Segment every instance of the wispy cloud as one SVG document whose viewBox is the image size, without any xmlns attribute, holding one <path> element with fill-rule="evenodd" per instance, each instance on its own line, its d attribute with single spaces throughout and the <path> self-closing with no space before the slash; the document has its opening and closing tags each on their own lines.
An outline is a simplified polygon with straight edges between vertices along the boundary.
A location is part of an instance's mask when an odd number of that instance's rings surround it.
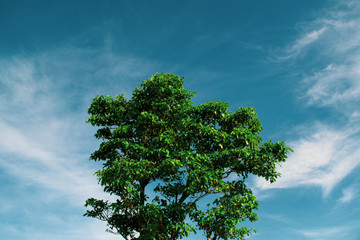
<svg viewBox="0 0 360 240">
<path fill-rule="evenodd" d="M 115 94 L 124 93 L 131 96 L 129 88 L 133 88 L 131 81 L 140 75 L 145 75 L 154 64 L 132 57 L 125 58 L 107 51 L 80 49 L 69 49 L 62 48 L 29 56 L 21 55 L 0 59 L 0 83 L 1 87 L 0 96 L 1 103 L 0 110 L 2 118 L 0 122 L 0 149 L 4 157 L 0 159 L 0 166 L 6 169 L 12 174 L 26 182 L 32 181 L 65 194 L 72 197 L 79 196 L 83 197 L 93 192 L 100 192 L 92 174 L 94 169 L 87 163 L 90 147 L 96 145 L 92 137 L 93 134 L 85 124 L 87 106 L 92 98 L 99 93 L 112 94 L 108 91 L 120 90 Z M 115 78 L 119 78 L 117 87 L 108 85 Z"/>
<path fill-rule="evenodd" d="M 357 185 L 352 185 L 342 190 L 342 197 L 338 200 L 340 204 L 349 203 L 352 201 L 357 197 L 359 193 L 359 189 Z"/>
<path fill-rule="evenodd" d="M 26 136 L 11 126 L 0 123 L 0 129 L 2 133 L 0 141 L 0 147 L 4 157 L 0 161 L 0 166 L 6 169 L 7 172 L 23 180 L 25 184 L 40 184 L 41 186 L 54 191 L 56 197 L 65 196 L 71 204 L 82 205 L 84 201 L 90 193 L 101 196 L 101 189 L 96 185 L 96 181 L 92 176 L 91 168 L 83 168 L 88 164 L 81 165 L 79 160 L 86 160 L 85 156 L 74 152 L 59 154 L 56 150 L 45 147 L 43 148 L 41 143 L 35 141 L 32 137 Z M 47 127 L 47 131 L 58 132 L 48 128 Z"/>
<path fill-rule="evenodd" d="M 49 224 L 49 222 L 53 224 L 51 227 L 53 227 L 52 231 L 40 231 L 33 227 L 19 226 L 15 226 L 11 224 L 4 222 L 0 223 L 0 230 L 2 233 L 6 233 L 5 237 L 13 237 L 13 239 L 17 239 L 20 237 L 25 240 L 40 239 L 52 239 L 57 240 L 64 239 L 64 232 L 67 239 L 71 239 L 84 240 L 113 240 L 118 239 L 122 240 L 123 238 L 103 231 L 106 227 L 104 223 L 94 220 L 88 220 L 84 221 L 83 219 L 75 217 L 71 218 L 62 219 L 57 216 L 43 216 L 41 217 L 45 218 L 43 224 Z M 77 223 L 75 226 L 68 223 Z"/>
<path fill-rule="evenodd" d="M 261 189 L 278 188 L 290 188 L 307 185 L 308 186 L 318 186 L 322 188 L 324 198 L 328 195 L 336 185 L 357 167 L 360 165 L 359 135 L 359 130 L 351 127 L 339 130 L 330 129 L 326 126 L 320 124 L 302 133 L 309 135 L 294 142 L 288 144 L 293 148 L 294 153 L 290 155 L 288 159 L 278 170 L 282 175 L 275 183 L 271 184 L 260 178 L 256 179 L 256 186 Z"/>
<path fill-rule="evenodd" d="M 345 1 L 341 3 L 337 3 L 329 10 L 324 12 L 315 20 L 304 25 L 303 32 L 294 42 L 285 47 L 283 55 L 278 56 L 278 60 L 284 62 L 290 60 L 300 65 L 304 64 L 303 59 L 297 59 L 300 54 L 304 56 L 309 53 L 316 52 L 323 68 L 317 70 L 313 68 L 303 70 L 299 75 L 306 76 L 299 83 L 299 100 L 303 103 L 320 108 L 331 108 L 338 119 L 333 118 L 328 121 L 324 120 L 319 120 L 311 126 L 299 127 L 297 134 L 298 139 L 293 139 L 289 144 L 294 149 L 294 153 L 290 155 L 287 161 L 279 170 L 283 176 L 275 183 L 271 185 L 260 179 L 255 180 L 259 189 L 278 188 L 290 188 L 307 185 L 318 186 L 322 188 L 324 197 L 328 196 L 336 185 L 360 165 L 360 131 L 359 127 L 360 117 L 358 107 L 360 103 L 360 18 L 358 14 L 360 7 L 359 1 Z M 352 197 L 349 191 L 346 198 L 344 194 L 344 201 Z"/>
<path fill-rule="evenodd" d="M 21 54 L 14 56 L 0 56 L 0 133 L 0 171 L 11 178 L 19 187 L 11 193 L 25 190 L 21 195 L 22 201 L 13 201 L 0 211 L 10 219 L 17 212 L 26 210 L 30 215 L 26 216 L 22 212 L 22 219 L 28 223 L 15 229 L 13 225 L 0 224 L 0 232 L 8 234 L 17 239 L 33 239 L 35 235 L 39 239 L 63 239 L 63 234 L 51 233 L 36 223 L 33 216 L 35 211 L 43 215 L 37 220 L 45 226 L 53 228 L 56 222 L 63 227 L 63 231 L 69 239 L 89 239 L 114 239 L 119 237 L 105 233 L 105 226 L 94 219 L 94 225 L 82 216 L 85 211 L 83 205 L 86 199 L 90 197 L 105 199 L 114 199 L 104 193 L 93 174 L 102 165 L 87 161 L 90 153 L 96 149 L 98 143 L 93 137 L 95 130 L 85 123 L 87 117 L 86 112 L 92 98 L 99 94 L 107 94 L 112 95 L 124 93 L 127 97 L 131 97 L 131 89 L 138 85 L 138 81 L 150 76 L 153 71 L 155 64 L 132 56 L 120 56 L 112 52 L 109 46 L 105 49 L 97 49 L 75 48 L 71 46 L 65 46 L 31 55 Z M 62 214 L 67 209 L 76 209 L 78 216 L 70 219 Z M 33 191 L 34 187 L 39 194 L 31 196 L 37 199 L 30 199 L 26 192 Z M 53 213 L 49 213 L 44 209 L 39 209 L 39 205 L 51 206 Z M 0 203 L 6 203 L 10 199 L 5 195 L 1 195 Z M 45 221 L 46 217 L 50 217 L 57 213 L 56 219 Z"/>
<path fill-rule="evenodd" d="M 322 62 L 326 67 L 309 73 L 305 69 L 303 73 L 308 76 L 302 80 L 306 95 L 304 97 L 308 98 L 307 104 L 336 107 L 340 110 L 339 105 L 350 104 L 352 108 L 354 103 L 359 104 L 360 88 L 360 60 L 359 56 L 360 52 L 360 18 L 358 14 L 360 10 L 360 3 L 357 1 L 345 1 L 336 4 L 333 8 L 311 23 L 306 24 L 308 30 L 304 34 L 310 37 L 305 37 L 305 41 L 303 36 L 288 48 L 293 49 L 302 49 L 297 46 L 304 46 L 300 42 L 308 43 L 313 42 L 319 42 L 310 49 L 303 49 L 303 54 L 307 54 L 309 50 L 315 50 Z M 321 28 L 320 32 L 311 28 Z M 292 58 L 297 57 L 293 54 Z"/>
<path fill-rule="evenodd" d="M 1 113 L 3 117 L 0 122 L 1 135 L 0 140 L 0 148 L 3 156 L 0 160 L 0 166 L 27 183 L 32 182 L 37 183 L 66 195 L 79 204 L 82 204 L 77 197 L 84 198 L 87 191 L 97 192 L 95 182 L 91 176 L 87 177 L 91 170 L 80 167 L 79 162 L 85 158 L 81 153 L 77 153 L 71 145 L 76 144 L 76 134 L 72 136 L 71 131 L 83 129 L 79 127 L 80 123 L 70 119 L 75 115 L 61 110 L 68 104 L 57 97 L 61 94 L 54 92 L 56 83 L 51 84 L 47 75 L 42 72 L 42 68 L 36 68 L 34 60 L 14 58 L 8 61 L 2 59 L 1 82 L 6 90 L 0 94 L 2 102 Z"/>
<path fill-rule="evenodd" d="M 316 226 L 306 229 L 294 229 L 294 233 L 295 232 L 303 236 L 307 239 L 324 240 L 334 240 L 351 239 L 355 239 L 359 236 L 359 232 L 358 230 L 360 226 L 360 223 L 356 217 L 355 220 L 352 220 L 344 222 L 340 222 L 322 227 L 316 227 Z"/>
<path fill-rule="evenodd" d="M 307 76 L 302 79 L 300 84 L 304 93 L 301 97 L 305 100 L 307 104 L 323 107 L 332 107 L 349 116 L 355 112 L 360 102 L 360 19 L 359 15 L 360 7 L 360 1 L 343 1 L 337 3 L 330 9 L 319 16 L 316 20 L 306 23 L 302 35 L 291 45 L 285 48 L 289 53 L 279 57 L 282 61 L 291 59 L 297 61 L 296 57 L 301 53 L 304 55 L 315 51 L 317 60 L 312 57 L 307 61 L 320 61 L 324 67 L 319 69 L 312 68 L 310 72 L 304 69 L 301 74 Z M 311 48 L 304 47 L 311 44 Z"/>
<path fill-rule="evenodd" d="M 283 50 L 283 53 L 275 57 L 275 61 L 282 61 L 292 59 L 298 57 L 306 48 L 308 46 L 315 42 L 324 34 L 327 29 L 328 28 L 324 26 L 319 29 L 304 33 L 301 37 L 297 39 L 294 43 Z"/>
<path fill-rule="evenodd" d="M 307 89 L 305 93 L 304 97 L 309 105 L 314 105 L 324 107 L 331 107 L 348 116 L 350 116 L 357 112 L 357 107 L 360 103 L 360 56 L 353 56 L 349 61 L 338 64 L 329 64 L 326 68 L 303 79 L 302 83 L 304 88 Z"/>
<path fill-rule="evenodd" d="M 287 223 L 285 224 L 292 222 L 293 222 L 293 221 L 282 215 L 272 214 L 261 214 L 261 217 L 264 218 L 271 219 L 269 220 L 275 221 L 281 223 Z"/>
<path fill-rule="evenodd" d="M 273 57 L 278 61 L 295 60 L 300 55 L 304 55 L 313 50 L 319 51 L 317 53 L 331 60 L 331 59 L 336 58 L 343 62 L 344 58 L 343 54 L 352 56 L 356 56 L 359 50 L 360 44 L 360 28 L 359 24 L 360 20 L 358 13 L 360 9 L 360 5 L 358 1 L 350 1 L 334 2 L 334 5 L 329 9 L 319 14 L 320 16 L 313 21 L 301 23 L 299 37 L 285 47 L 280 54 Z"/>
<path fill-rule="evenodd" d="M 296 231 L 309 239 L 314 239 L 318 240 L 327 239 L 343 239 L 343 237 L 347 236 L 350 228 L 348 227 L 329 227 L 325 228 L 322 228 L 310 230 L 302 230 Z"/>
</svg>

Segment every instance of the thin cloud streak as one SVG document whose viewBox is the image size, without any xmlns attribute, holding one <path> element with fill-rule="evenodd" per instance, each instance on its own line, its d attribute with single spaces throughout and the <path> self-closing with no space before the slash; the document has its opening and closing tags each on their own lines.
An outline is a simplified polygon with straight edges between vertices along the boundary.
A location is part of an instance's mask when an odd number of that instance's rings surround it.
<svg viewBox="0 0 360 240">
<path fill-rule="evenodd" d="M 326 228 L 321 228 L 313 230 L 297 230 L 297 232 L 306 237 L 309 239 L 315 239 L 317 240 L 328 239 L 335 236 L 337 237 L 334 239 L 343 239 L 341 238 L 347 236 L 350 228 L 348 227 L 328 227 Z"/>
<path fill-rule="evenodd" d="M 270 214 L 262 214 L 261 217 L 264 218 L 271 219 L 269 220 L 274 221 L 285 224 L 292 223 L 293 221 L 282 215 Z"/>
<path fill-rule="evenodd" d="M 295 58 L 299 56 L 304 50 L 308 46 L 315 42 L 325 33 L 327 29 L 326 27 L 323 27 L 317 30 L 312 30 L 311 32 L 305 33 L 302 37 L 298 39 L 290 46 L 284 49 L 283 54 L 276 56 L 274 60 L 275 62 L 279 62 Z"/>
</svg>

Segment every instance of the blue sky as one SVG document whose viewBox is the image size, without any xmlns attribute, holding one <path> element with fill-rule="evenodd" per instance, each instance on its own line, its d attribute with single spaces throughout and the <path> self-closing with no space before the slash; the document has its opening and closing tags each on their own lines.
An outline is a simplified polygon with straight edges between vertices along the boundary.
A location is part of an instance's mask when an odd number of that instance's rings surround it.
<svg viewBox="0 0 360 240">
<path fill-rule="evenodd" d="M 313 0 L 233 1 L 139 1 L 17 1 L 1 0 L 0 5 L 0 178 L 0 232 L 3 239 L 40 240 L 54 239 L 83 240 L 113 240 L 122 238 L 105 232 L 105 224 L 97 220 L 83 217 L 85 199 L 92 197 L 107 199 L 93 174 L 101 165 L 87 160 L 99 143 L 92 137 L 96 129 L 85 123 L 91 99 L 98 94 L 131 96 L 133 89 L 156 72 L 170 72 L 184 77 L 185 88 L 198 93 L 192 100 L 197 104 L 211 100 L 229 102 L 232 112 L 241 106 L 252 106 L 256 108 L 264 129 L 263 140 L 285 141 L 295 150 L 278 170 L 283 174 L 275 184 L 251 176 L 247 181 L 260 202 L 259 221 L 248 225 L 257 228 L 258 232 L 247 239 L 261 240 L 272 239 L 317 240 L 360 240 L 360 123 L 360 2 L 353 0 L 335 1 Z M 200 233 L 191 239 L 204 239 Z"/>
</svg>

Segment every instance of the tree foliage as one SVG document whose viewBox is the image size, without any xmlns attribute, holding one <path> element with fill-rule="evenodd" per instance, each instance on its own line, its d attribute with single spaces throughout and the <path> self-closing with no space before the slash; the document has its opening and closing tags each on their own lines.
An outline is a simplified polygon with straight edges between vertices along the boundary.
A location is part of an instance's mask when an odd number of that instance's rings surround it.
<svg viewBox="0 0 360 240">
<path fill-rule="evenodd" d="M 230 112 L 228 103 L 211 101 L 195 106 L 190 100 L 195 94 L 183 88 L 183 78 L 170 73 L 153 75 L 134 90 L 132 98 L 128 100 L 122 95 L 111 97 L 102 95 L 95 97 L 88 111 L 90 115 L 88 122 L 98 127 L 95 137 L 102 140 L 99 149 L 92 153 L 90 159 L 103 162 L 103 168 L 96 172 L 100 184 L 104 187 L 104 191 L 116 196 L 117 201 L 113 202 L 89 198 L 84 206 L 92 208 L 83 215 L 106 221 L 110 231 L 119 234 L 127 239 L 178 239 L 189 235 L 197 230 L 203 230 L 207 239 L 241 239 L 250 234 L 252 229 L 241 227 L 239 223 L 247 219 L 255 222 L 258 218 L 254 210 L 258 209 L 258 202 L 252 192 L 245 184 L 245 179 L 251 174 L 262 177 L 273 183 L 280 175 L 276 170 L 276 165 L 284 162 L 290 149 L 284 142 L 263 142 L 260 135 L 262 128 L 254 108 L 241 106 L 236 112 Z M 199 202 L 209 195 L 213 195 L 213 201 L 204 206 Z"/>
</svg>

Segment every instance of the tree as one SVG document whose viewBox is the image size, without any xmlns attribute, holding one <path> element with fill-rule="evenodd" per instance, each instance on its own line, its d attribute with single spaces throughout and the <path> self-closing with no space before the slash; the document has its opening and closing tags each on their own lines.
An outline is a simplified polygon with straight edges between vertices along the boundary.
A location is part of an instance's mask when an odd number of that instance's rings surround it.
<svg viewBox="0 0 360 240">
<path fill-rule="evenodd" d="M 211 101 L 195 106 L 190 100 L 195 94 L 183 88 L 183 78 L 170 73 L 166 74 L 154 74 L 134 90 L 132 98 L 128 100 L 122 95 L 112 97 L 100 95 L 95 97 L 88 111 L 90 115 L 88 122 L 98 127 L 95 137 L 102 140 L 99 149 L 92 153 L 90 159 L 103 162 L 103 168 L 95 172 L 105 192 L 115 195 L 117 200 L 113 202 L 89 198 L 84 206 L 92 208 L 83 215 L 106 221 L 109 227 L 108 231 L 118 234 L 127 239 L 164 239 L 171 240 L 181 238 L 202 229 L 207 239 L 242 239 L 254 229 L 238 226 L 243 220 L 257 221 L 257 214 L 253 211 L 258 209 L 258 202 L 252 192 L 245 184 L 245 179 L 251 174 L 262 177 L 273 183 L 280 175 L 276 170 L 276 165 L 284 162 L 290 149 L 284 142 L 262 142 L 260 134 L 262 127 L 253 107 L 241 107 L 233 113 L 228 110 L 228 103 Z M 213 201 L 204 206 L 199 201 L 213 194 Z"/>
</svg>

